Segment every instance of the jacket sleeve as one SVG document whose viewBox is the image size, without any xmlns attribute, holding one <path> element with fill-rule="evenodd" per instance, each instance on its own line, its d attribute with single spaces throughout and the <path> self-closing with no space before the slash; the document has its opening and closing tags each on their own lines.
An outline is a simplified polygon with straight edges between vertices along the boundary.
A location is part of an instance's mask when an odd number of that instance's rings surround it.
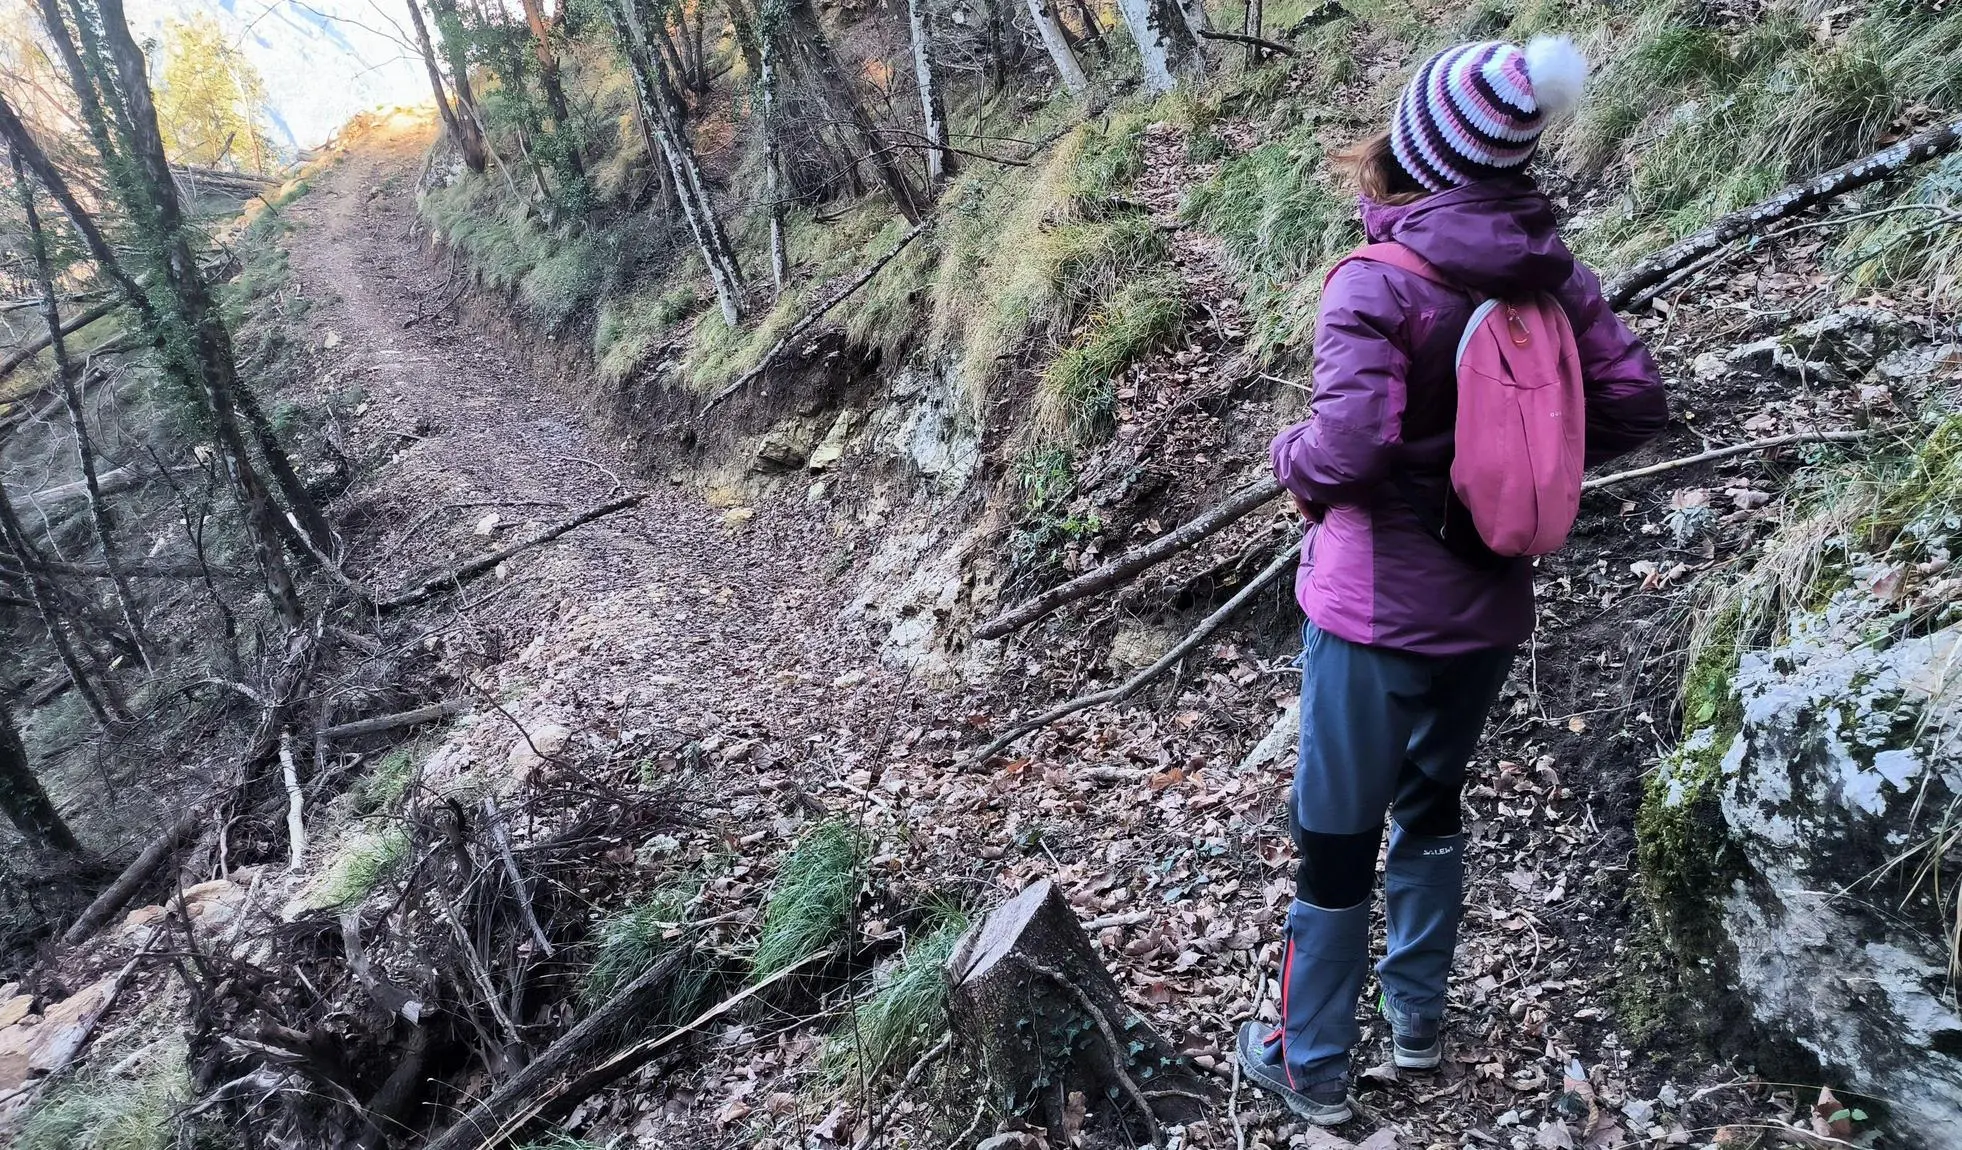
<svg viewBox="0 0 1962 1150">
<path fill-rule="evenodd" d="M 1397 339 L 1405 309 L 1392 290 L 1386 270 L 1379 265 L 1358 262 L 1339 269 L 1324 292 L 1316 327 L 1311 418 L 1286 429 L 1272 442 L 1270 453 L 1274 474 L 1286 490 L 1315 504 L 1358 503 L 1387 476 L 1400 441 L 1408 360 Z"/>
<path fill-rule="evenodd" d="M 1643 343 L 1608 305 L 1595 272 L 1576 262 L 1575 271 L 1558 295 L 1573 324 L 1580 359 L 1586 405 L 1586 464 L 1591 467 L 1632 451 L 1660 435 L 1668 421 L 1667 398 L 1659 367 Z"/>
</svg>

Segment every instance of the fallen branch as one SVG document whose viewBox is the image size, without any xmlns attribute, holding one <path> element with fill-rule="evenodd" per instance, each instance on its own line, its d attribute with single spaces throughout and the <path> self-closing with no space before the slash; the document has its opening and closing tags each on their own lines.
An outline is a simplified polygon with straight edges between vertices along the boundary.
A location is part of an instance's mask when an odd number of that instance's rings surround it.
<svg viewBox="0 0 1962 1150">
<path fill-rule="evenodd" d="M 60 332 L 64 338 L 111 314 L 123 306 L 123 300 L 118 298 L 97 305 L 74 315 L 61 325 Z M 22 345 L 0 362 L 0 379 L 6 376 L 52 345 L 52 335 L 44 335 Z"/>
<path fill-rule="evenodd" d="M 1017 723 L 969 760 L 973 764 L 983 763 L 1027 734 L 1069 715 L 1098 705 L 1122 701 L 1146 686 L 1175 665 L 1246 605 L 1259 592 L 1296 564 L 1298 545 L 1291 542 L 1258 574 L 1225 603 L 1208 616 L 1157 661 L 1116 687 L 1079 697 L 1032 718 Z"/>
<path fill-rule="evenodd" d="M 943 1037 L 936 1045 L 915 1061 L 886 1103 L 871 1119 L 865 1133 L 854 1145 L 853 1150 L 870 1150 L 905 1099 L 927 1070 L 945 1056 L 952 1046 L 952 1034 Z"/>
<path fill-rule="evenodd" d="M 289 871 L 297 871 L 303 865 L 307 844 L 304 820 L 304 793 L 300 785 L 293 747 L 293 738 L 290 730 L 282 729 L 279 736 L 279 759 L 282 770 L 282 780 L 288 797 L 287 824 L 289 839 Z"/>
<path fill-rule="evenodd" d="M 705 417 L 710 410 L 763 374 L 783 351 L 847 298 L 865 285 L 919 236 L 931 226 L 933 220 L 929 218 L 913 226 L 884 254 L 820 306 L 800 320 L 766 352 L 754 366 L 712 396 L 702 407 L 700 415 Z"/>
<path fill-rule="evenodd" d="M 210 814 L 209 807 L 201 805 L 184 812 L 179 819 L 150 842 L 107 889 L 98 895 L 61 937 L 62 943 L 72 946 L 86 940 L 102 928 L 150 879 L 175 853 L 178 847 L 204 825 Z"/>
<path fill-rule="evenodd" d="M 504 1145 L 534 1121 L 553 1109 L 577 1103 L 646 1063 L 667 1046 L 797 972 L 831 956 L 831 950 L 819 952 L 713 1006 L 689 1022 L 655 1038 L 629 1045 L 599 1064 L 583 1070 L 576 1069 L 595 1048 L 609 1039 L 617 1028 L 638 1021 L 671 972 L 689 953 L 682 947 L 573 1028 L 436 1138 L 428 1142 L 423 1150 L 477 1150 Z"/>
<path fill-rule="evenodd" d="M 427 579 L 405 591 L 375 604 L 378 610 L 386 612 L 417 604 L 443 591 L 487 573 L 504 561 L 524 551 L 555 539 L 587 523 L 639 503 L 646 497 L 644 492 L 608 501 L 525 539 L 470 561 L 455 569 Z"/>
<path fill-rule="evenodd" d="M 1098 593 L 1159 562 L 1206 539 L 1282 494 L 1282 487 L 1277 480 L 1269 476 L 1240 489 L 1219 504 L 1151 542 L 999 614 L 976 627 L 973 633 L 977 639 L 995 639 L 1018 629 L 1065 604 Z"/>
<path fill-rule="evenodd" d="M 484 810 L 507 877 L 528 928 L 542 957 L 550 958 L 556 953 L 537 918 L 528 887 L 518 868 L 501 812 L 493 797 L 487 795 L 483 801 Z"/>
<path fill-rule="evenodd" d="M 1667 472 L 1703 463 L 1776 447 L 1808 443 L 1850 442 L 1863 438 L 1867 432 L 1859 431 L 1793 433 L 1710 450 L 1691 456 L 1670 460 L 1586 480 L 1582 485 L 1583 490 L 1591 490 L 1630 480 Z"/>
<path fill-rule="evenodd" d="M 1635 264 L 1609 283 L 1603 292 L 1608 303 L 1617 310 L 1625 309 L 1643 290 L 1664 280 L 1674 271 L 1747 234 L 1850 191 L 1878 182 L 1905 168 L 1951 152 L 1962 145 L 1962 119 L 1922 131 L 1880 151 L 1785 188 L 1764 201 L 1716 221 L 1712 226 Z"/>
<path fill-rule="evenodd" d="M 1297 50 L 1288 45 L 1259 36 L 1212 30 L 1200 30 L 1196 33 L 1201 38 L 1220 41 L 1228 41 L 1250 45 L 1292 57 L 1297 55 Z"/>
<path fill-rule="evenodd" d="M 467 697 L 447 700 L 406 711 L 340 724 L 322 729 L 318 734 L 322 742 L 350 739 L 430 722 L 468 712 L 475 702 Z"/>
</svg>

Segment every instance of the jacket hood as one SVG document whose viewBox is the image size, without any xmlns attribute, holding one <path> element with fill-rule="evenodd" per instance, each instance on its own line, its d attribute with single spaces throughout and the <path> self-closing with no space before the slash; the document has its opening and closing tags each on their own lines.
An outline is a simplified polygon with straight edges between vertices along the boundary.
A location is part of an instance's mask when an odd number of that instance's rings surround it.
<svg viewBox="0 0 1962 1150">
<path fill-rule="evenodd" d="M 1453 282 L 1485 295 L 1502 295 L 1512 291 L 1554 291 L 1570 278 L 1576 261 L 1560 237 L 1551 204 L 1528 178 L 1507 177 L 1461 186 L 1405 205 L 1389 206 L 1364 199 L 1361 216 L 1370 242 L 1396 241 L 1424 258 Z"/>
</svg>

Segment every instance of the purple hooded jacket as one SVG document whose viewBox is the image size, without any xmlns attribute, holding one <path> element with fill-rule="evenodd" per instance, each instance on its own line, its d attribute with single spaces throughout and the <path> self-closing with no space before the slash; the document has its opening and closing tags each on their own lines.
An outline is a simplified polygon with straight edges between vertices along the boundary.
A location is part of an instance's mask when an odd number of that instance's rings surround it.
<svg viewBox="0 0 1962 1150">
<path fill-rule="evenodd" d="M 1448 476 L 1456 393 L 1455 348 L 1473 309 L 1472 297 L 1387 265 L 1359 260 L 1341 268 L 1327 285 L 1316 324 L 1312 418 L 1283 431 L 1270 446 L 1273 471 L 1286 490 L 1326 511 L 1304 541 L 1296 596 L 1311 622 L 1348 641 L 1428 655 L 1449 655 L 1523 643 L 1533 630 L 1533 562 L 1521 559 L 1495 571 L 1467 564 L 1427 533 L 1394 477 L 1400 471 L 1418 496 L 1443 498 Z M 1551 205 L 1526 177 L 1507 177 L 1456 188 L 1399 208 L 1363 203 L 1363 223 L 1370 242 L 1401 242 L 1469 292 L 1501 296 L 1530 291 L 1552 292 L 1573 323 L 1584 379 L 1587 463 L 1591 466 L 1632 450 L 1664 430 L 1668 409 L 1658 367 L 1643 345 L 1605 302 L 1597 275 L 1577 261 L 1559 237 Z"/>
</svg>

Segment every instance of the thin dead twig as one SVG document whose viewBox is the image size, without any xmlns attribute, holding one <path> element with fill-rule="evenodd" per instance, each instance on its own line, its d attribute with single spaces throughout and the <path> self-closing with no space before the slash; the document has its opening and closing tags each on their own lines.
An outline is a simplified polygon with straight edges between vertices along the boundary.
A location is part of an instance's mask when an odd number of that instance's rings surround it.
<svg viewBox="0 0 1962 1150">
<path fill-rule="evenodd" d="M 1125 1094 L 1146 1121 L 1153 1146 L 1159 1150 L 1165 1150 L 1165 1136 L 1148 1099 L 1127 1068 L 1127 1046 L 1120 1042 L 1111 1021 L 1083 989 L 1059 970 L 1034 961 L 1023 960 L 1028 969 L 1046 977 L 1073 996 L 1079 1005 L 1095 1023 L 1109 1051 L 1112 1071 Z"/>
<path fill-rule="evenodd" d="M 1582 490 L 1591 490 L 1630 480 L 1668 472 L 1699 464 L 1775 447 L 1812 443 L 1850 442 L 1866 437 L 1866 431 L 1836 431 L 1786 434 L 1710 450 L 1689 456 L 1585 480 L 1582 485 Z"/>
<path fill-rule="evenodd" d="M 951 1034 L 945 1036 L 914 1063 L 883 1107 L 871 1121 L 865 1134 L 855 1145 L 853 1150 L 868 1150 L 878 1139 L 912 1089 L 924 1075 L 926 1071 L 949 1052 L 953 1040 Z"/>
</svg>

